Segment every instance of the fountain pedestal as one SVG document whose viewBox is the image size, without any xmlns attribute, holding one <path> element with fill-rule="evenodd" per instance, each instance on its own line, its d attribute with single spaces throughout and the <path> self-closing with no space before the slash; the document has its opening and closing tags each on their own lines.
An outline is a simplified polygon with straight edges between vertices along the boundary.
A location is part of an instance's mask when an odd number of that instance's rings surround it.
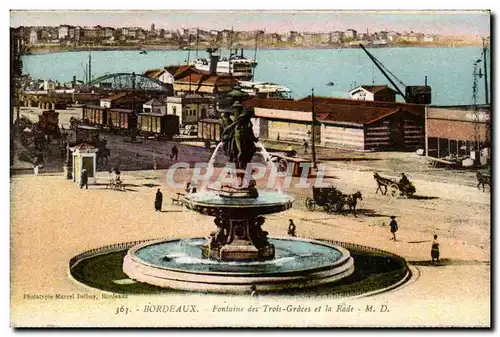
<svg viewBox="0 0 500 337">
<path fill-rule="evenodd" d="M 274 246 L 267 240 L 268 232 L 261 229 L 265 221 L 264 217 L 256 215 L 251 211 L 243 209 L 222 210 L 214 221 L 218 229 L 211 234 L 211 239 L 209 243 L 203 247 L 203 257 L 215 259 L 223 261 L 260 261 L 274 258 L 275 254 Z"/>
</svg>

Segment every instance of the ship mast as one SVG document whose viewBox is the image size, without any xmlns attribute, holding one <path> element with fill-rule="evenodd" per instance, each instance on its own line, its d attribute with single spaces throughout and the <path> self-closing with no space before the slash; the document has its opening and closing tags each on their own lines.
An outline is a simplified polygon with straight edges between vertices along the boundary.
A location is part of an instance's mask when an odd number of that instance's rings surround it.
<svg viewBox="0 0 500 337">
<path fill-rule="evenodd" d="M 196 41 L 196 58 L 198 59 L 199 42 L 199 28 L 197 28 Z"/>
<path fill-rule="evenodd" d="M 257 59 L 258 40 L 258 37 L 261 32 L 260 30 L 257 30 L 255 36 L 254 56 L 254 61 L 258 60 Z M 255 66 L 253 66 L 252 69 L 252 77 L 254 76 Z"/>
<path fill-rule="evenodd" d="M 231 55 L 232 57 L 232 49 L 233 41 L 234 27 L 232 27 L 230 37 L 229 49 L 228 68 L 230 79 L 230 92 L 233 88 L 232 81 L 233 81 L 233 77 L 232 60 Z"/>
<path fill-rule="evenodd" d="M 190 61 L 190 53 L 191 39 L 191 35 L 188 31 L 188 56 L 187 65 L 189 73 L 189 92 L 191 92 L 191 71 L 190 66 L 191 68 Z"/>
<path fill-rule="evenodd" d="M 89 46 L 89 57 L 88 74 L 88 84 L 89 86 L 92 80 L 91 73 L 92 75 L 91 66 L 91 60 L 92 62 L 91 56 L 91 52 L 90 43 Z"/>
</svg>

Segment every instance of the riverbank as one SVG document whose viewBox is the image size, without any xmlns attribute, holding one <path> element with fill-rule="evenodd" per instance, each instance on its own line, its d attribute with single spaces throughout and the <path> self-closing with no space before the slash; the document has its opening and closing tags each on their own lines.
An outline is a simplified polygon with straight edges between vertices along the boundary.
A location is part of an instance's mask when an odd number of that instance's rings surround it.
<svg viewBox="0 0 500 337">
<path fill-rule="evenodd" d="M 95 46 L 80 46 L 76 47 L 60 46 L 43 46 L 30 49 L 30 54 L 33 55 L 57 53 L 90 51 L 170 51 L 187 50 L 186 47 L 182 47 L 177 45 L 167 45 L 138 45 L 134 46 L 128 45 L 116 46 L 107 46 L 103 45 Z M 479 42 L 468 41 L 463 43 L 454 41 L 456 42 L 438 43 L 394 43 L 386 45 L 366 45 L 371 48 L 441 48 L 468 47 L 481 46 Z M 259 50 L 288 50 L 293 49 L 297 50 L 318 49 L 355 49 L 360 47 L 357 45 L 305 45 L 282 44 L 278 45 L 269 45 L 259 46 Z M 247 49 L 254 49 L 253 45 L 242 43 L 237 46 Z M 207 46 L 200 46 L 198 50 L 203 50 Z"/>
</svg>

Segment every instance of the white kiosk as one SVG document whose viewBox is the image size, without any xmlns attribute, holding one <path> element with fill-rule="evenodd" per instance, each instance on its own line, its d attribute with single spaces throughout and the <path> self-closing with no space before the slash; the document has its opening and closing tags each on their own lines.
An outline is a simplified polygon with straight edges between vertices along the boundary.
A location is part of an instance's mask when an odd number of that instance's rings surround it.
<svg viewBox="0 0 500 337">
<path fill-rule="evenodd" d="M 98 149 L 92 145 L 91 145 L 86 142 L 82 142 L 70 147 L 72 153 L 73 167 L 73 181 L 79 183 L 82 169 L 85 168 L 88 174 L 88 184 L 96 184 L 96 156 Z"/>
</svg>

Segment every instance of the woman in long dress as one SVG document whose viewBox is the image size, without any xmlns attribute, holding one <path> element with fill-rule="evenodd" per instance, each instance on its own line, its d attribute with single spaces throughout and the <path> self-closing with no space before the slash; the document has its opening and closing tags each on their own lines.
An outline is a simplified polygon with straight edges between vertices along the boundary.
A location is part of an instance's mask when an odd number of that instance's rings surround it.
<svg viewBox="0 0 500 337">
<path fill-rule="evenodd" d="M 437 235 L 434 235 L 434 239 L 432 243 L 431 254 L 432 259 L 432 263 L 434 263 L 435 259 L 438 262 L 440 262 L 439 254 L 440 256 L 439 249 L 439 243 L 437 239 Z"/>
<path fill-rule="evenodd" d="M 154 205 L 156 211 L 161 211 L 162 206 L 163 196 L 159 188 L 156 193 Z"/>
</svg>

